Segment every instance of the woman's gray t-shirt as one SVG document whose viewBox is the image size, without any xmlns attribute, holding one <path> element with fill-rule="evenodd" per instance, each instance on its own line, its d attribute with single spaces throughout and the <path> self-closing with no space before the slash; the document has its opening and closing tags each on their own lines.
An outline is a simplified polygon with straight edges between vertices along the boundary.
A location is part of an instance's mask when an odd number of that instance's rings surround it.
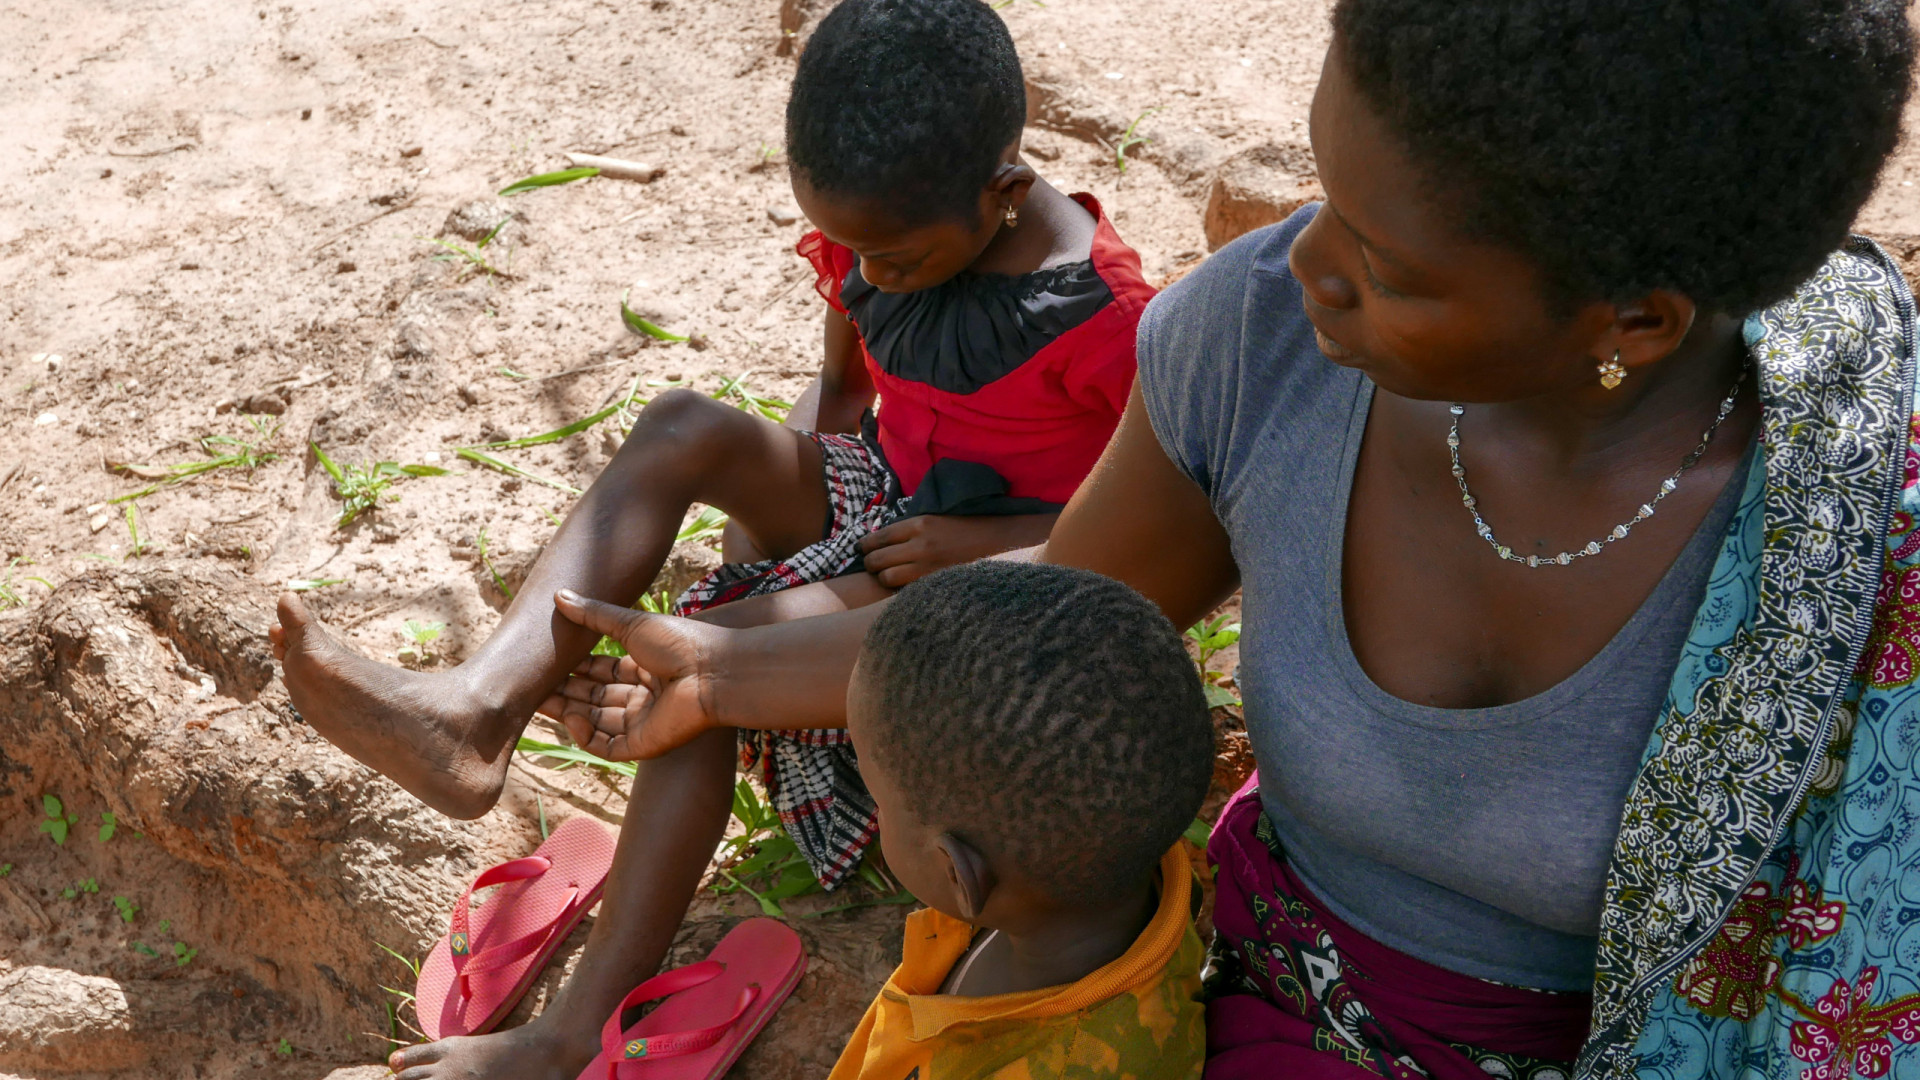
<svg viewBox="0 0 1920 1080">
<path fill-rule="evenodd" d="M 1240 238 L 1153 301 L 1143 317 L 1138 342 L 1139 380 L 1150 423 L 1171 460 L 1204 489 L 1229 536 L 1244 588 L 1238 683 L 1261 779 L 1261 797 L 1296 873 L 1336 915 L 1381 943 L 1447 969 L 1503 983 L 1565 991 L 1590 989 L 1605 874 L 1624 803 L 1743 484 L 1744 465 L 1667 575 L 1618 635 L 1578 672 L 1540 695 L 1489 709 L 1442 709 L 1401 701 L 1378 687 L 1359 666 L 1347 638 L 1341 598 L 1341 566 L 1348 497 L 1373 387 L 1363 375 L 1331 363 L 1317 348 L 1286 258 L 1292 241 L 1314 212 L 1310 207 L 1283 223 Z"/>
</svg>

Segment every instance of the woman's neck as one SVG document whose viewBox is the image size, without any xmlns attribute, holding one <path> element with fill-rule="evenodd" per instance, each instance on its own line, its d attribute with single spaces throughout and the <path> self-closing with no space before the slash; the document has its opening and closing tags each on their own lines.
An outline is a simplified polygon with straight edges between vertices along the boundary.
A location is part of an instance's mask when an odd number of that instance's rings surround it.
<svg viewBox="0 0 1920 1080">
<path fill-rule="evenodd" d="M 1726 316 L 1704 317 L 1672 355 L 1634 373 L 1616 389 L 1605 389 L 1596 380 L 1580 389 L 1471 408 L 1501 441 L 1522 440 L 1535 459 L 1559 472 L 1577 473 L 1587 464 L 1599 462 L 1618 468 L 1623 455 L 1629 459 L 1645 455 L 1664 461 L 1675 443 L 1696 443 L 1747 362 L 1740 320 Z M 1743 418 L 1728 418 L 1729 427 L 1744 428 Z M 1753 401 L 1752 390 L 1743 388 L 1742 400 Z"/>
</svg>

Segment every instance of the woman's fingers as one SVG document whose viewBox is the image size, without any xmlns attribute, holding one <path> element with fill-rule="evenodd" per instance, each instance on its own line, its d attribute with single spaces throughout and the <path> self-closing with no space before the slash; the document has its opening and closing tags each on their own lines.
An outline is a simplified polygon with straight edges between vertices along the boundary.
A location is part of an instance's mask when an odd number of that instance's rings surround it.
<svg viewBox="0 0 1920 1080">
<path fill-rule="evenodd" d="M 556 608 L 568 619 L 584 627 L 622 641 L 630 625 L 640 613 L 630 609 L 582 596 L 570 589 L 560 589 L 555 596 Z"/>
</svg>

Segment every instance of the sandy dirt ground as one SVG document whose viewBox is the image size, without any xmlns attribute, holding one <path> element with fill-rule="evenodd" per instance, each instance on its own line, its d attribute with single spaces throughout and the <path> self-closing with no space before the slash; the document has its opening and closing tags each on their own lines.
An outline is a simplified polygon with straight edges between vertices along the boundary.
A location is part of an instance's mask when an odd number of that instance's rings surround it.
<svg viewBox="0 0 1920 1080">
<path fill-rule="evenodd" d="M 590 0 L 336 0 L 332 3 L 210 0 L 4 0 L 0 9 L 0 519 L 0 1076 L 319 1077 L 379 1059 L 405 972 L 375 944 L 420 956 L 472 870 L 532 846 L 541 813 L 619 820 L 623 782 L 537 758 L 517 763 L 501 806 L 480 823 L 449 824 L 320 742 L 293 717 L 261 641 L 273 594 L 288 581 L 331 582 L 307 594 L 318 611 L 367 654 L 393 660 L 410 621 L 445 623 L 429 663 L 453 663 L 487 635 L 514 581 L 618 444 L 619 416 L 553 444 L 489 452 L 513 473 L 457 456 L 456 449 L 552 430 L 667 383 L 792 399 L 817 369 L 821 307 L 800 259 L 782 147 L 782 111 L 803 0 Z M 1325 0 L 1013 0 L 1004 6 L 1037 98 L 1028 151 L 1050 181 L 1099 196 L 1155 281 L 1171 279 L 1205 257 L 1207 204 L 1221 166 L 1249 153 L 1306 183 L 1305 114 L 1327 37 Z M 820 1076 L 897 953 L 898 908 L 876 907 L 802 920 L 816 971 L 736 1076 Z M 1920 112 L 1859 227 L 1920 256 Z M 432 465 L 449 474 L 394 480 L 391 500 L 340 529 L 341 504 L 309 443 L 343 464 Z M 651 183 L 597 179 L 494 201 L 504 183 L 564 166 L 569 150 L 645 161 L 664 171 Z M 708 895 L 699 902 L 673 959 L 695 959 L 751 902 Z M 662 344 L 624 329 L 618 303 L 629 287 L 636 307 L 695 342 Z M 117 504 L 179 464 L 254 455 Z M 43 828 L 50 793 L 75 820 L 63 845 Z M 1142 114 L 1130 163 L 1123 173 L 1113 147 Z M 551 993 L 557 970 L 519 1013 L 522 1019 Z M 117 814 L 119 836 L 99 840 L 104 813 Z M 840 902 L 828 896 L 794 906 L 815 914 Z M 504 204 L 512 219 L 478 250 Z"/>
</svg>

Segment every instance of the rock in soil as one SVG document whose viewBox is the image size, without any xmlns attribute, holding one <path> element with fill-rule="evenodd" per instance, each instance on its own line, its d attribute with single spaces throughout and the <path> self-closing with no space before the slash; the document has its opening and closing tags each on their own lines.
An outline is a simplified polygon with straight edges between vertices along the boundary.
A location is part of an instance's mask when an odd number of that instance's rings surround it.
<svg viewBox="0 0 1920 1080">
<path fill-rule="evenodd" d="M 1315 176 L 1311 151 L 1302 146 L 1262 144 L 1234 155 L 1221 164 L 1214 178 L 1204 216 L 1204 231 L 1210 251 L 1245 233 L 1285 219 L 1301 206 L 1324 197 Z"/>
</svg>

